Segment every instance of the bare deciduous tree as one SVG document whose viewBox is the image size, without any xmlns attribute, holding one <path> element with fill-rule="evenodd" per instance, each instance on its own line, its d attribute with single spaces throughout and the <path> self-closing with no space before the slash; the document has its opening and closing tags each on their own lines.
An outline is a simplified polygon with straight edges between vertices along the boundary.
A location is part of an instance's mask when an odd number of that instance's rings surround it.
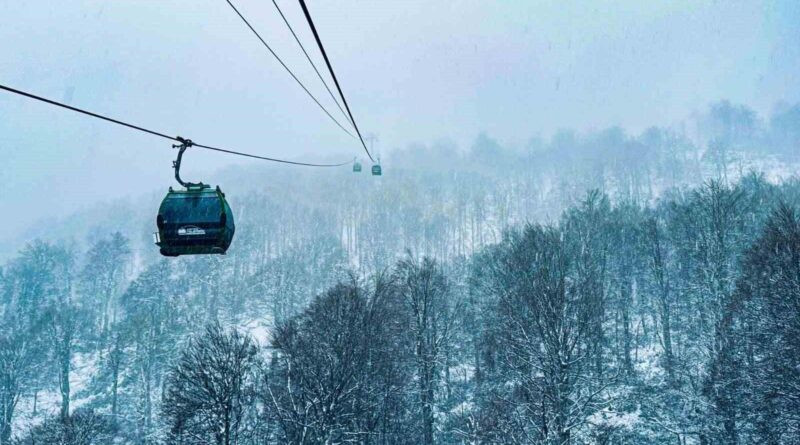
<svg viewBox="0 0 800 445">
<path fill-rule="evenodd" d="M 170 442 L 184 444 L 200 444 L 233 445 L 241 443 L 246 438 L 244 422 L 247 412 L 253 408 L 254 392 L 259 361 L 258 348 L 250 337 L 235 330 L 225 330 L 218 324 L 212 324 L 199 336 L 191 340 L 168 375 L 164 406 L 164 413 L 168 420 Z"/>
</svg>

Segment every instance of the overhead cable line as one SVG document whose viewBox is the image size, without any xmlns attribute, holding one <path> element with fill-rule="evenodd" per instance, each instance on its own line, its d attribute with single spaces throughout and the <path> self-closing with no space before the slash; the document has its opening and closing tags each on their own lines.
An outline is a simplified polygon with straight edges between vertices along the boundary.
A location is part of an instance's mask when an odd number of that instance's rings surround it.
<svg viewBox="0 0 800 445">
<path fill-rule="evenodd" d="M 365 151 L 371 160 L 375 162 L 366 145 L 350 109 L 331 64 L 320 38 L 304 0 L 299 0 L 302 9 L 325 61 L 328 69 L 332 77 L 346 109 L 354 128 Z"/>
<path fill-rule="evenodd" d="M 194 146 L 214 151 L 237 155 L 247 157 L 269 161 L 303 166 L 318 167 L 337 167 L 351 164 L 351 161 L 333 164 L 327 164 L 309 163 L 299 162 L 267 157 L 240 152 L 230 150 L 216 147 L 193 143 Z"/>
<path fill-rule="evenodd" d="M 325 88 L 336 105 L 348 121 L 348 122 L 352 124 L 352 122 L 329 87 L 327 83 L 319 71 L 316 65 L 310 57 L 291 25 L 283 13 L 276 0 L 272 0 L 272 2 L 297 43 L 300 47 L 307 60 L 308 60 L 315 72 L 323 84 Z"/>
<path fill-rule="evenodd" d="M 61 103 L 42 97 L 18 90 L 4 85 L 0 85 L 0 89 L 26 97 L 60 107 L 110 122 L 150 134 L 175 141 L 179 140 L 171 136 L 117 120 Z"/>
<path fill-rule="evenodd" d="M 336 167 L 350 164 L 350 161 L 334 164 L 323 164 L 299 162 L 262 156 L 215 147 L 199 144 L 179 136 L 172 136 L 105 116 L 58 102 L 39 96 L 19 90 L 0 84 L 0 89 L 49 104 L 113 123 L 156 136 L 174 141 L 187 146 L 193 146 L 205 149 L 274 162 L 294 165 L 316 167 Z"/>
<path fill-rule="evenodd" d="M 230 0 L 226 0 L 229 5 L 246 25 L 268 50 L 306 93 L 323 111 L 340 128 L 351 137 L 356 138 L 345 127 L 341 125 L 316 98 L 306 87 L 292 71 L 266 42 L 243 15 L 239 11 Z"/>
</svg>

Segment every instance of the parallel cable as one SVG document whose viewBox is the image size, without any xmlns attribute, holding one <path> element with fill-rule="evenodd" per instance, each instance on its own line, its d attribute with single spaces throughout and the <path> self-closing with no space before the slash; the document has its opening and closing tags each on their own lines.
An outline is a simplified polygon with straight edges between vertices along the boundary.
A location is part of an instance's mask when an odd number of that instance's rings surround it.
<svg viewBox="0 0 800 445">
<path fill-rule="evenodd" d="M 332 99 L 345 118 L 352 124 L 349 118 L 324 79 L 318 69 L 316 65 L 310 57 L 291 25 L 283 13 L 276 0 L 272 0 L 272 2 L 297 43 L 300 47 L 307 60 L 308 60 L 318 77 L 321 81 Z"/>
<path fill-rule="evenodd" d="M 365 151 L 371 160 L 375 162 L 367 147 L 353 116 L 339 83 L 320 38 L 304 0 L 299 0 L 302 9 L 325 61 L 328 69 L 332 77 L 350 118 L 354 128 Z"/>
<path fill-rule="evenodd" d="M 195 143 L 190 140 L 177 136 L 173 137 L 166 134 L 128 123 L 92 112 L 58 102 L 39 96 L 19 90 L 0 84 L 0 89 L 52 105 L 73 111 L 142 132 L 184 144 L 210 150 L 236 155 L 280 163 L 313 167 L 338 167 L 350 164 L 350 161 L 334 164 L 324 164 L 300 162 L 262 156 L 215 147 Z"/>
<path fill-rule="evenodd" d="M 351 137 L 356 138 L 346 128 L 339 123 L 306 87 L 284 62 L 266 42 L 243 15 L 239 11 L 230 0 L 226 0 L 229 5 L 246 25 L 283 67 L 308 95 L 323 111 L 340 128 Z"/>
</svg>

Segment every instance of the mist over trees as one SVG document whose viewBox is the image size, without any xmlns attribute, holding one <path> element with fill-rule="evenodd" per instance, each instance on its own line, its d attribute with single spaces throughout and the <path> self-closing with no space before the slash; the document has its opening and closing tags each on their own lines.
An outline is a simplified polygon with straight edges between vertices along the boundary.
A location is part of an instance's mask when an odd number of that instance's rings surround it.
<svg viewBox="0 0 800 445">
<path fill-rule="evenodd" d="M 582 134 L 564 130 L 546 141 L 534 138 L 525 148 L 507 148 L 483 133 L 465 152 L 445 142 L 394 151 L 381 179 L 347 172 L 316 174 L 287 170 L 235 170 L 219 174 L 251 185 L 249 189 L 225 188 L 237 217 L 237 237 L 228 255 L 163 259 L 149 243 L 158 196 L 119 204 L 125 211 L 77 213 L 48 234 L 26 244 L 0 268 L 0 444 L 336 444 L 481 444 L 485 443 L 558 444 L 800 444 L 800 184 L 796 175 L 800 140 L 800 107 L 781 106 L 767 119 L 744 106 L 719 101 L 693 122 L 694 129 L 651 128 L 634 137 L 617 128 Z"/>
</svg>

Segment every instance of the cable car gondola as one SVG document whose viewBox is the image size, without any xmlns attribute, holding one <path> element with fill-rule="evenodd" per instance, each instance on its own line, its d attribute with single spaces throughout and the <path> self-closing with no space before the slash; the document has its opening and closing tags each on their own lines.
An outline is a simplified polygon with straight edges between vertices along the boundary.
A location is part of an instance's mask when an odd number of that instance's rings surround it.
<svg viewBox="0 0 800 445">
<path fill-rule="evenodd" d="M 353 172 L 355 172 L 357 173 L 362 171 L 362 167 L 361 163 L 356 160 L 355 159 L 353 166 Z"/>
<path fill-rule="evenodd" d="M 209 185 L 201 183 L 187 183 L 181 180 L 179 171 L 183 152 L 192 144 L 191 140 L 179 138 L 183 144 L 174 147 L 179 149 L 177 160 L 173 162 L 177 182 L 186 189 L 174 191 L 171 186 L 160 206 L 156 220 L 158 232 L 154 233 L 154 243 L 160 247 L 160 253 L 165 256 L 173 256 L 197 254 L 225 254 L 231 243 L 235 232 L 234 218 L 230 207 L 225 199 L 225 195 L 218 186 L 212 189 Z"/>
<path fill-rule="evenodd" d="M 382 174 L 382 169 L 380 164 L 379 163 L 372 165 L 372 175 L 375 176 L 381 176 Z"/>
</svg>

